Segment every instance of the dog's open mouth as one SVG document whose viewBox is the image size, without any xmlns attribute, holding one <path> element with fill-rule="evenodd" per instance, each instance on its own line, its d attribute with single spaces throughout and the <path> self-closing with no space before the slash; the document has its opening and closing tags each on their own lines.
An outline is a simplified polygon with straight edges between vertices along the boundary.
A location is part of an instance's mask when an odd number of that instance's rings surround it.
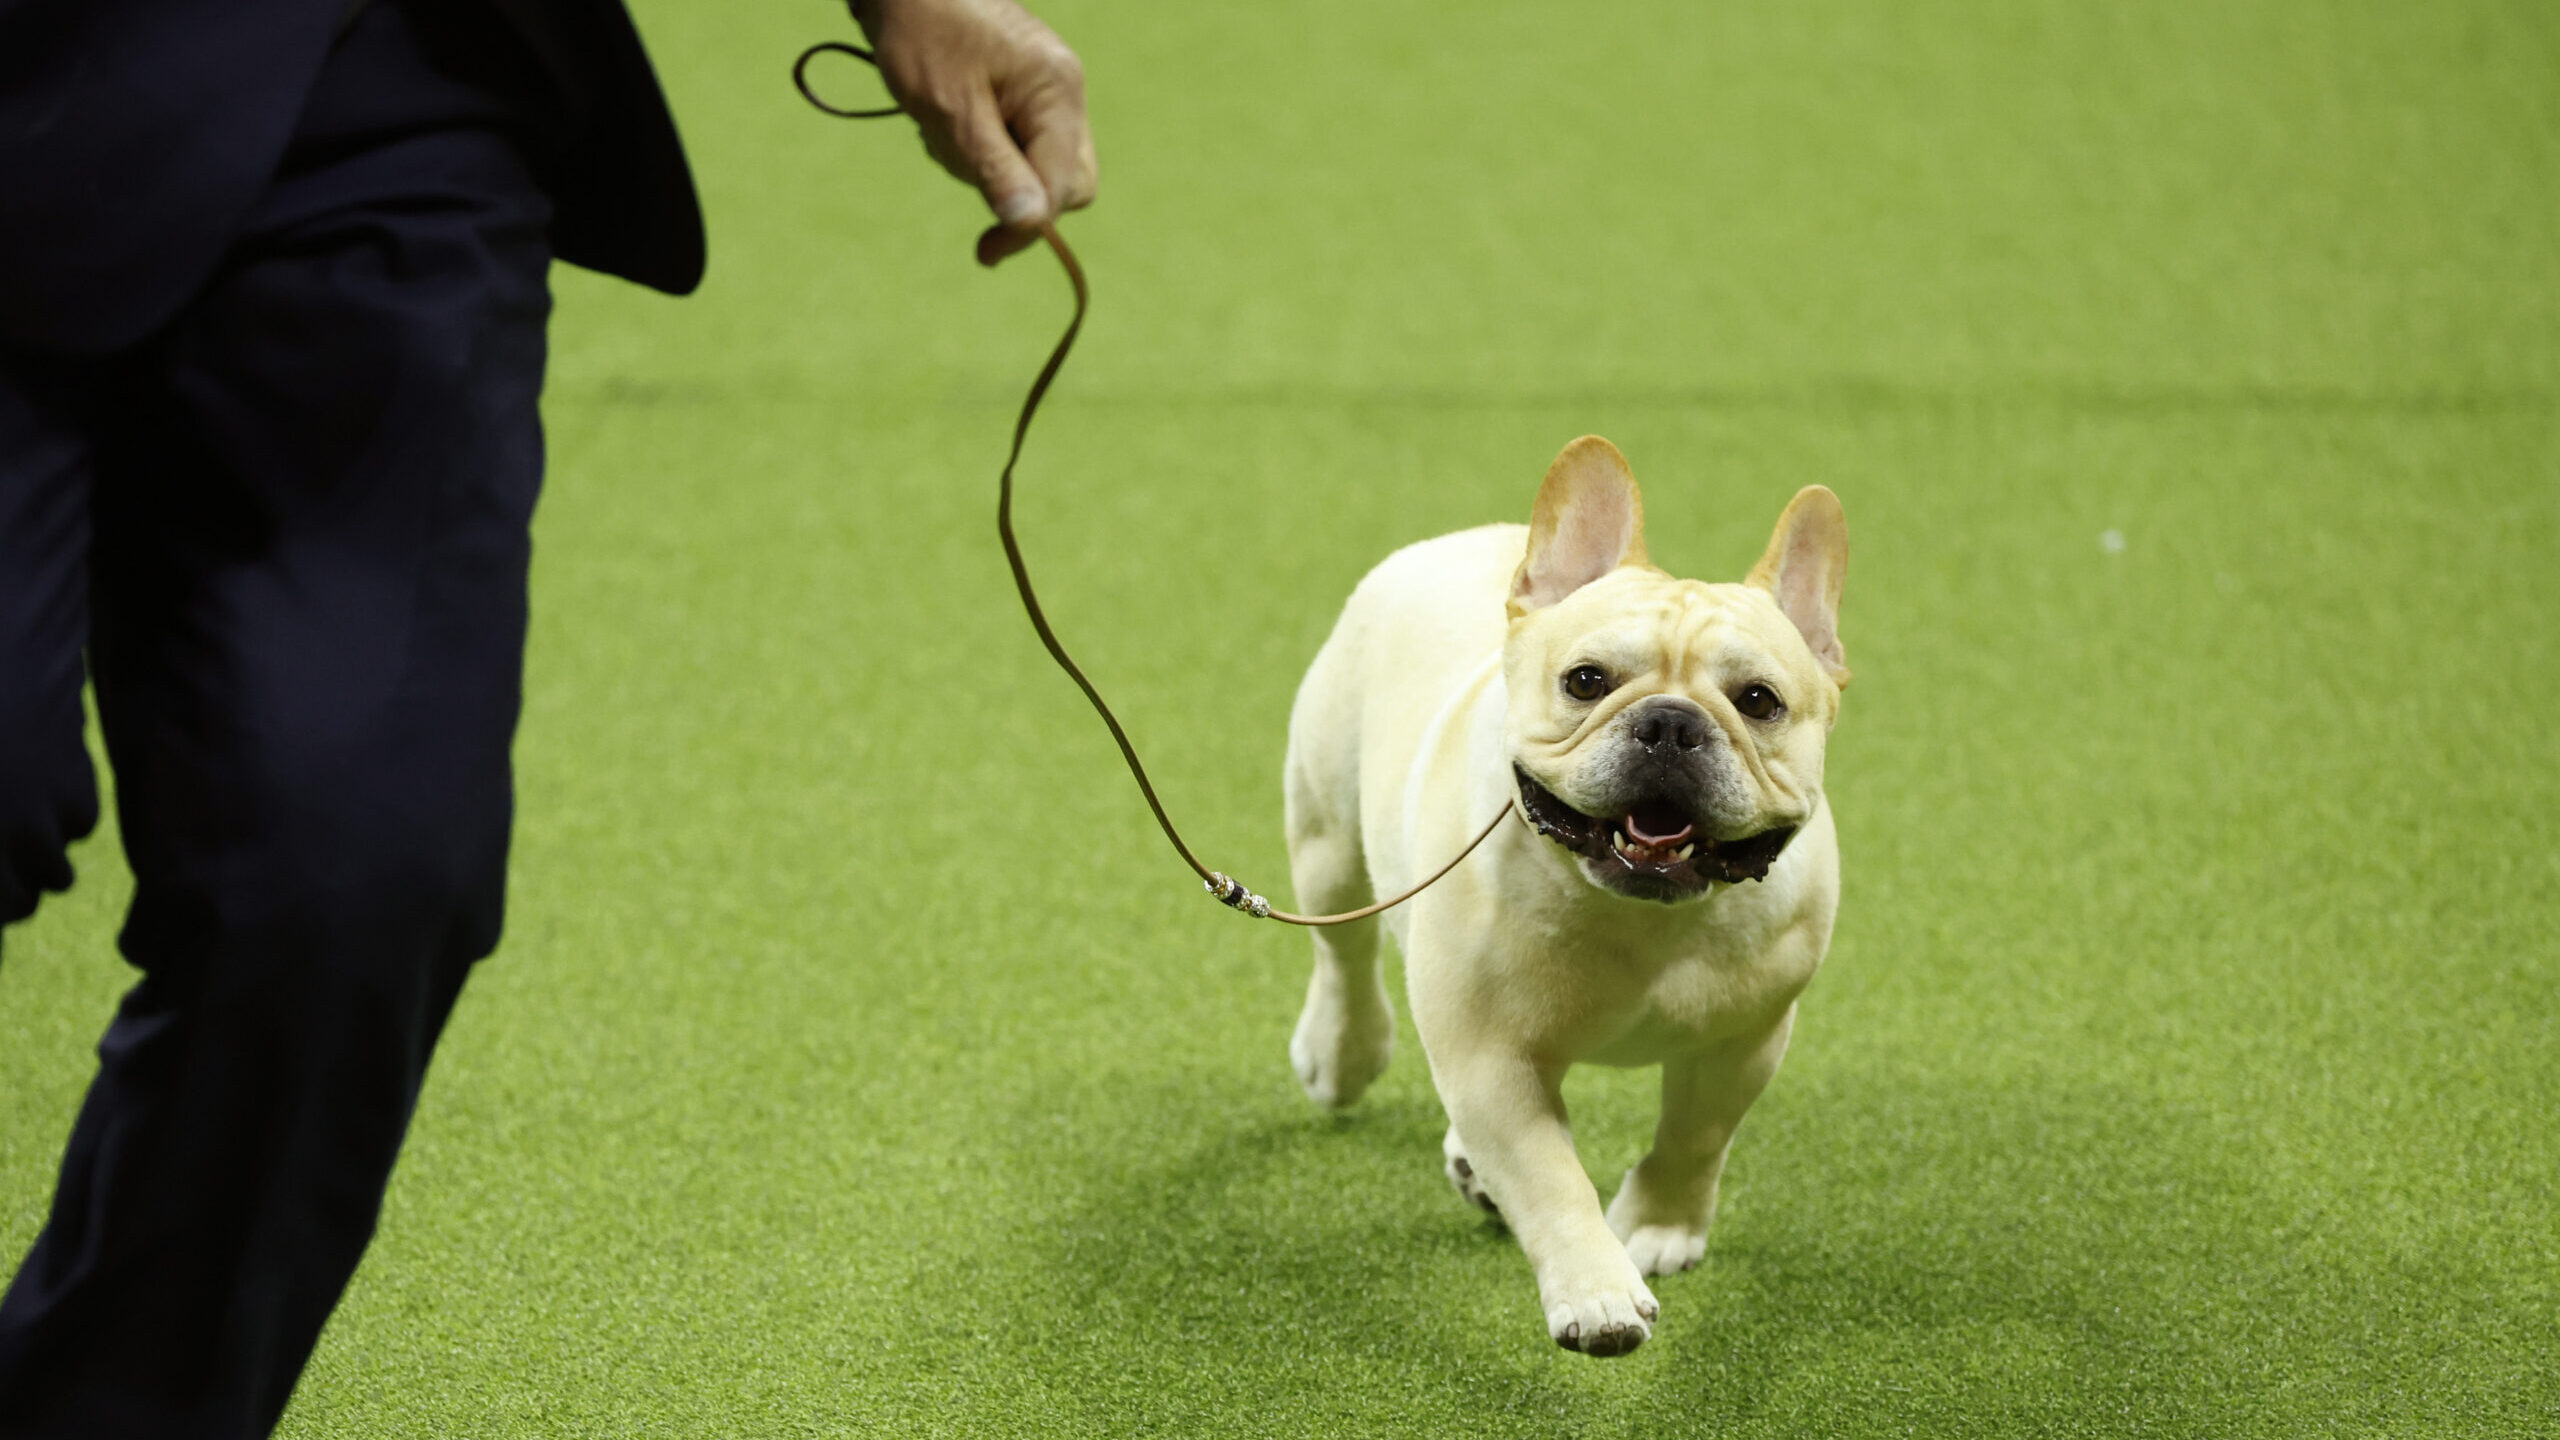
<svg viewBox="0 0 2560 1440">
<path fill-rule="evenodd" d="M 1643 800 L 1612 820 L 1575 811 L 1521 768 L 1515 768 L 1523 812 L 1534 828 L 1590 863 L 1596 878 L 1623 893 L 1667 902 L 1702 893 L 1709 884 L 1763 879 L 1796 830 L 1785 826 L 1738 840 L 1720 842 L 1704 837 L 1694 819 L 1676 805 L 1664 800 Z"/>
</svg>

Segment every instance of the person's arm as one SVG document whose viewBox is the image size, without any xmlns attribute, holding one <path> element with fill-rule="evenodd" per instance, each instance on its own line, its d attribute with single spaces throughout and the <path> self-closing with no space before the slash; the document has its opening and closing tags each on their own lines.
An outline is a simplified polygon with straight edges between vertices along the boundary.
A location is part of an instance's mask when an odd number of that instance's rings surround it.
<svg viewBox="0 0 2560 1440">
<path fill-rule="evenodd" d="M 1000 223 L 979 236 L 977 258 L 989 266 L 1033 243 L 1041 225 L 1091 202 L 1096 191 L 1098 165 L 1085 111 L 1082 66 L 1074 52 L 1048 27 L 1011 0 L 853 0 L 853 13 L 872 44 L 887 89 L 919 127 L 928 150 L 950 173 L 981 191 Z"/>
</svg>

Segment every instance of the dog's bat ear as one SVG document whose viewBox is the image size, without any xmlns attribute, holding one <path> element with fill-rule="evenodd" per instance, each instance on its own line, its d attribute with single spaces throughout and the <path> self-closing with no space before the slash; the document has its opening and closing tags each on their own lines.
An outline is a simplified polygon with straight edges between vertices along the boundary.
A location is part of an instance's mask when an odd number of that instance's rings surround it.
<svg viewBox="0 0 2560 1440">
<path fill-rule="evenodd" d="M 1836 625 L 1848 558 L 1845 514 L 1837 495 L 1818 483 L 1801 488 L 1781 516 L 1767 548 L 1745 582 L 1770 593 L 1835 683 L 1844 687 L 1851 678 Z"/>
<path fill-rule="evenodd" d="M 1514 578 L 1507 611 L 1514 618 L 1554 604 L 1579 588 L 1624 565 L 1648 563 L 1643 541 L 1641 494 L 1624 456 L 1608 440 L 1588 434 L 1569 443 L 1550 466 L 1536 500 L 1526 555 Z"/>
</svg>

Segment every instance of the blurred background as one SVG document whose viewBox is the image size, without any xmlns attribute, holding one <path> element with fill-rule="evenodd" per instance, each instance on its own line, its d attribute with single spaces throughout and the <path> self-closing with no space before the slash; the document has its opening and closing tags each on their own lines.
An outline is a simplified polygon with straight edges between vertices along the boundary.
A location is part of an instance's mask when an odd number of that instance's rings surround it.
<svg viewBox="0 0 2560 1440">
<path fill-rule="evenodd" d="M 1039 7 L 1087 62 L 1103 199 L 1067 227 L 1095 278 L 1096 311 L 1025 460 L 1022 530 L 1055 620 L 1123 713 L 1208 861 L 1285 896 L 1277 771 L 1290 694 L 1353 581 L 1397 545 L 1488 520 L 1521 520 L 1556 448 L 1587 430 L 1616 440 L 1646 487 L 1653 556 L 1680 574 L 1738 577 L 1798 485 L 1842 494 L 1854 550 L 1842 629 L 1857 678 L 1830 754 L 1847 901 L 1785 1069 L 1739 1135 L 1705 1266 L 1664 1282 L 1657 1339 L 1605 1366 L 1548 1345 L 1525 1261 L 1438 1177 L 1441 1116 L 1414 1040 L 1359 1110 L 1327 1118 L 1298 1096 L 1285 1059 L 1307 941 L 1206 904 L 1016 610 L 991 525 L 1006 426 L 1068 303 L 1045 256 L 974 268 L 981 206 L 926 161 L 905 124 L 827 121 L 790 89 L 792 56 L 853 27 L 827 4 L 637 4 L 708 206 L 711 278 L 685 302 L 561 270 L 510 933 L 456 1014 L 373 1250 L 304 1383 L 284 1435 L 2543 1435 L 2560 1428 L 2560 749 L 2560 11 L 2544 3 L 1699 3 L 1196 6 L 1065 0 Z M 109 834 L 0 968 L 0 1249 L 26 1245 L 125 969 L 109 949 L 125 889 Z M 1652 1075 L 1597 1072 L 1569 1088 L 1582 1155 L 1605 1194 L 1651 1134 Z"/>
</svg>

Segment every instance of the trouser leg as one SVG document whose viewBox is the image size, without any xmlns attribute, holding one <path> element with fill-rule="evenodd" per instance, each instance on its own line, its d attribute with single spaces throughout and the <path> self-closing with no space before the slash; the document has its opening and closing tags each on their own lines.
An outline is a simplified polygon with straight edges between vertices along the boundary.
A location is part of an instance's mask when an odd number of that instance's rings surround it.
<svg viewBox="0 0 2560 1440">
<path fill-rule="evenodd" d="M 83 653 L 88 627 L 87 585 L 90 526 L 90 458 L 84 424 L 95 367 L 0 353 L 0 927 L 32 914 L 41 891 L 65 889 L 73 877 L 65 848 L 95 827 L 99 803 L 83 735 Z"/>
<path fill-rule="evenodd" d="M 495 946 L 501 920 L 532 508 L 539 481 L 547 206 L 481 97 L 440 81 L 407 44 L 401 9 L 376 3 L 330 62 L 294 152 L 230 260 L 168 331 L 117 364 L 99 425 L 92 667 L 136 891 L 121 947 L 143 974 L 106 1034 L 48 1220 L 0 1307 L 0 1437 L 258 1436 L 270 1429 L 368 1240 L 436 1038 L 473 962 Z"/>
</svg>

